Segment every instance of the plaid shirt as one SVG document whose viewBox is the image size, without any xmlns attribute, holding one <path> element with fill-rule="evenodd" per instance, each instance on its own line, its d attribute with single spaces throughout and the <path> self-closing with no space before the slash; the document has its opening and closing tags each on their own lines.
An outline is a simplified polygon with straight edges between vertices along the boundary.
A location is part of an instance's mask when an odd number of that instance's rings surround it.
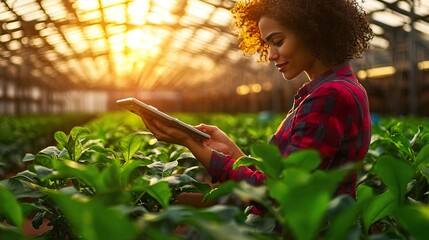
<svg viewBox="0 0 429 240">
<path fill-rule="evenodd" d="M 306 83 L 300 88 L 295 96 L 293 106 L 270 141 L 278 147 L 284 157 L 298 150 L 305 149 L 315 149 L 320 152 L 322 159 L 320 169 L 331 169 L 349 162 L 361 161 L 368 151 L 371 135 L 371 123 L 368 99 L 365 89 L 359 84 L 348 62 L 334 67 L 311 81 Z M 213 150 L 212 157 L 208 171 L 215 181 L 223 182 L 229 179 L 237 181 L 244 180 L 254 185 L 261 185 L 265 175 L 260 171 L 242 166 L 236 169 L 231 169 L 235 159 Z M 356 173 L 340 185 L 336 194 L 346 193 L 355 196 Z"/>
</svg>

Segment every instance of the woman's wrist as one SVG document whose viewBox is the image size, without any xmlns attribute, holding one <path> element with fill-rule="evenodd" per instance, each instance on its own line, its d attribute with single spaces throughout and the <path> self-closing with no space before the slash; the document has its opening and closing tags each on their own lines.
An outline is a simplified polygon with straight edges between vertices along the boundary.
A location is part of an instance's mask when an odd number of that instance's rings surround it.
<svg viewBox="0 0 429 240">
<path fill-rule="evenodd" d="M 185 140 L 184 146 L 189 149 L 192 153 L 205 168 L 208 169 L 211 159 L 211 155 L 213 150 L 208 147 L 201 142 L 201 141 L 194 139 L 190 139 L 186 141 Z"/>
<path fill-rule="evenodd" d="M 193 148 L 198 145 L 203 145 L 203 143 L 198 140 L 194 138 L 191 137 L 186 139 L 185 140 L 182 145 L 189 149 Z"/>
</svg>

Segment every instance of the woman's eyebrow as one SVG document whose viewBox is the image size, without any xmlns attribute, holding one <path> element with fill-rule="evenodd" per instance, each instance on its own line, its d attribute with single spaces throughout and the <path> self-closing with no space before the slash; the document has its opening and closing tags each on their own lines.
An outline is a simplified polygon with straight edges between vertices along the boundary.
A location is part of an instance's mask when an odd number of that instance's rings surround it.
<svg viewBox="0 0 429 240">
<path fill-rule="evenodd" d="M 269 42 L 275 35 L 281 34 L 281 32 L 274 32 L 270 33 L 265 39 L 265 42 Z"/>
</svg>

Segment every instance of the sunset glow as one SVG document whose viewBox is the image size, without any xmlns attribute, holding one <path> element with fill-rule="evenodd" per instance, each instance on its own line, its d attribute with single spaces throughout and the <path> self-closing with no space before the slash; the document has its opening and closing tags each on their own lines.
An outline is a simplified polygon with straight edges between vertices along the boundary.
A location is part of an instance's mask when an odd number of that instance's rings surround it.
<svg viewBox="0 0 429 240">
<path fill-rule="evenodd" d="M 91 38 L 98 39 L 103 38 L 107 31 L 109 51 L 113 61 L 116 63 L 114 69 L 117 75 L 125 77 L 133 74 L 137 65 L 143 67 L 145 62 L 149 59 L 157 57 L 161 50 L 160 47 L 169 33 L 162 29 L 162 25 L 170 22 L 174 22 L 174 17 L 170 12 L 175 10 L 176 0 L 170 0 L 156 1 L 151 5 L 150 0 L 137 0 L 124 3 L 124 0 L 101 0 L 99 5 L 99 0 L 77 0 L 75 3 L 78 9 L 78 16 L 83 18 L 87 21 L 99 21 L 101 16 L 106 23 L 106 29 L 101 29 L 97 31 L 92 31 Z M 159 24 L 161 28 L 153 28 L 152 24 Z M 102 12 L 97 15 L 97 11 L 101 6 Z M 101 42 L 94 41 L 100 46 Z M 163 71 L 155 71 L 156 74 Z"/>
</svg>

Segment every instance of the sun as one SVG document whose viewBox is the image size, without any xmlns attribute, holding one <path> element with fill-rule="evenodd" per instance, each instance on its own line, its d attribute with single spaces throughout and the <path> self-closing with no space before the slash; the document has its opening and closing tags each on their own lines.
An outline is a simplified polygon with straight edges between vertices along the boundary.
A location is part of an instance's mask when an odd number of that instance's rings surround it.
<svg viewBox="0 0 429 240">
<path fill-rule="evenodd" d="M 152 59 L 160 55 L 162 43 L 171 35 L 171 31 L 165 28 L 165 24 L 172 24 L 176 22 L 178 17 L 173 14 L 181 0 L 164 0 L 160 1 L 146 0 L 76 0 L 75 5 L 79 19 L 85 22 L 92 22 L 95 24 L 103 20 L 107 30 L 98 32 L 99 36 L 92 36 L 92 38 L 99 39 L 106 39 L 108 43 L 110 55 L 115 63 L 115 72 L 122 76 L 130 75 L 136 66 L 143 66 L 148 59 Z"/>
</svg>

